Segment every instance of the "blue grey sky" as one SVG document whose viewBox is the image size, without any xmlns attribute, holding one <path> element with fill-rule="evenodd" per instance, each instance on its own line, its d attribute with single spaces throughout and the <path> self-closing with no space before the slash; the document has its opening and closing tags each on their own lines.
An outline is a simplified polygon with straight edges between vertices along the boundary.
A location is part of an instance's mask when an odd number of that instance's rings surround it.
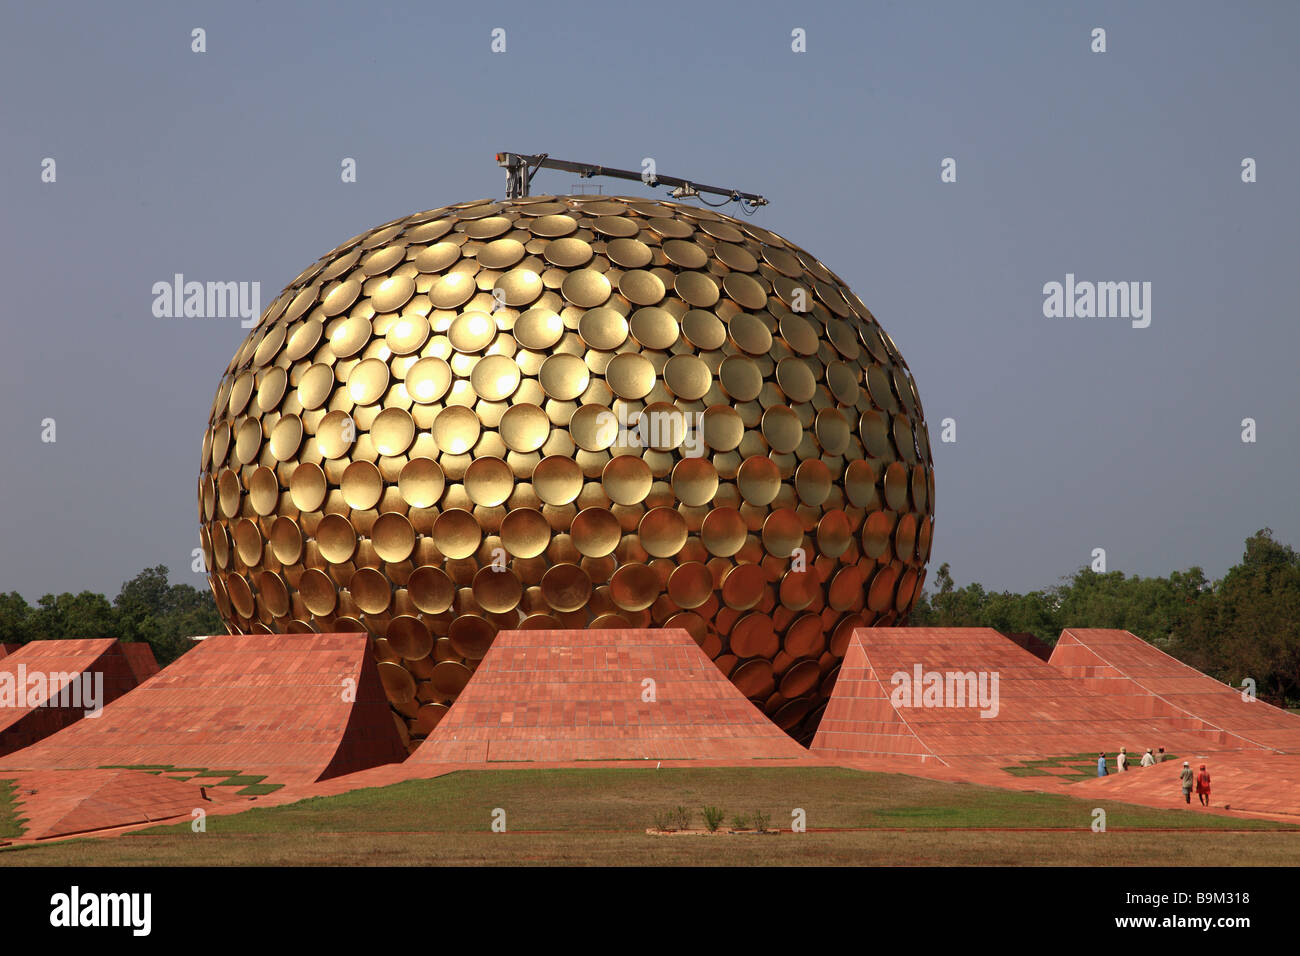
<svg viewBox="0 0 1300 956">
<path fill-rule="evenodd" d="M 0 16 L 0 275 L 5 291 L 0 376 L 0 592 L 116 591 L 141 568 L 164 563 L 176 580 L 207 586 L 189 565 L 199 537 L 195 493 L 203 428 L 222 373 L 246 333 L 237 319 L 157 319 L 151 309 L 156 281 L 260 281 L 263 307 L 311 261 L 360 231 L 413 211 L 505 193 L 492 153 L 505 149 L 633 168 L 653 156 L 660 172 L 763 193 L 772 201 L 754 220 L 812 251 L 851 285 L 893 337 L 915 375 L 931 430 L 937 485 L 933 568 L 947 560 L 957 580 L 1017 591 L 1052 585 L 1105 548 L 1109 569 L 1147 576 L 1198 565 L 1216 577 L 1239 559 L 1245 538 L 1263 525 L 1300 545 L 1296 294 L 1297 179 L 1300 6 L 1287 3 L 584 3 L 236 3 L 6 4 Z M 1137 330 L 1125 319 L 1045 318 L 1043 286 L 1070 273 L 1079 280 L 1151 282 L 1151 326 Z M 542 171 L 534 192 L 570 193 L 577 177 Z M 604 191 L 666 197 L 666 191 L 609 181 Z M 356 158 L 358 182 L 340 182 L 342 158 Z M 939 181 L 944 157 L 957 160 L 957 182 Z M 1258 182 L 1242 183 L 1242 158 L 1256 159 Z M 1106 29 L 1106 53 L 1090 52 L 1094 27 Z M 956 442 L 939 441 L 942 419 L 956 420 Z M 506 30 L 506 53 L 491 52 L 491 30 Z M 43 158 L 56 160 L 57 182 L 41 182 Z M 193 28 L 205 29 L 207 52 L 191 52 Z M 1246 417 L 1257 420 L 1257 442 L 1240 440 Z M 806 53 L 791 51 L 793 29 L 806 30 Z M 40 440 L 45 418 L 56 420 L 56 442 Z"/>
</svg>

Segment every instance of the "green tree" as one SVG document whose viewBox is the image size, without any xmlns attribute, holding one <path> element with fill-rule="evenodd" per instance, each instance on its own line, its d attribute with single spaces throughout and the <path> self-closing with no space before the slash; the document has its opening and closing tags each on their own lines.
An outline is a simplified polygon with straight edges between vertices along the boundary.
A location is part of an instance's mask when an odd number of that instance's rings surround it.
<svg viewBox="0 0 1300 956">
<path fill-rule="evenodd" d="M 169 585 L 167 566 L 160 565 L 142 570 L 135 578 L 124 583 L 114 603 L 119 616 L 122 639 L 148 642 L 160 664 L 170 663 L 193 646 L 190 637 L 224 632 L 210 591 L 200 591 L 187 584 Z"/>
<path fill-rule="evenodd" d="M 16 592 L 0 593 L 0 643 L 25 643 L 30 640 L 30 621 L 32 609 L 21 595 Z"/>
<path fill-rule="evenodd" d="M 118 637 L 118 622 L 113 606 L 100 594 L 84 591 L 74 595 L 66 592 L 58 595 L 47 594 L 41 597 L 28 622 L 28 632 L 31 640 L 108 638 Z"/>
<path fill-rule="evenodd" d="M 1196 614 L 1190 615 L 1171 646 L 1171 653 L 1224 682 L 1239 685 L 1243 678 L 1254 678 L 1259 697 L 1280 703 L 1300 698 L 1300 557 L 1294 549 L 1273 539 L 1271 529 L 1264 528 L 1247 540 L 1242 562 L 1232 567 L 1214 587 L 1212 594 L 1196 604 Z"/>
</svg>

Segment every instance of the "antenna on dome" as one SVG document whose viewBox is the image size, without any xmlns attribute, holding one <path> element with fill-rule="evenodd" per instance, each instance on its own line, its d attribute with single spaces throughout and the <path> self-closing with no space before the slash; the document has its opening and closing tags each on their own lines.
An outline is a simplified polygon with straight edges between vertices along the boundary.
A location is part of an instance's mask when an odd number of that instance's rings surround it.
<svg viewBox="0 0 1300 956">
<path fill-rule="evenodd" d="M 702 198 L 700 194 L 723 195 L 728 202 L 737 201 L 754 208 L 768 204 L 768 200 L 758 194 L 701 184 L 676 177 L 660 175 L 652 172 L 625 170 L 593 164 L 578 163 L 551 158 L 548 154 L 521 154 L 503 152 L 495 154 L 496 163 L 507 170 L 507 187 L 506 198 L 513 199 L 528 196 L 533 177 L 541 167 L 577 173 L 582 178 L 601 176 L 638 181 L 653 187 L 662 185 L 675 187 L 672 193 L 673 198 Z"/>
</svg>

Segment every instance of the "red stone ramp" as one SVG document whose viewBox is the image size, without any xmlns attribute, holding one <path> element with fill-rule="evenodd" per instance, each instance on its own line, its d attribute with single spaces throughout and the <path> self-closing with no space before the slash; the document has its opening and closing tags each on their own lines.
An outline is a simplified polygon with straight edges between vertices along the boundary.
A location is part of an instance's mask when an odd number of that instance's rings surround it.
<svg viewBox="0 0 1300 956">
<path fill-rule="evenodd" d="M 26 818 L 19 841 L 33 841 L 84 834 L 140 824 L 192 818 L 194 808 L 210 809 L 215 803 L 204 796 L 199 786 L 140 771 L 113 769 L 0 772 L 0 779 L 12 781 L 20 818 Z"/>
<path fill-rule="evenodd" d="M 150 645 L 143 642 L 127 642 L 120 645 L 122 651 L 126 657 L 131 670 L 135 676 L 137 683 L 143 683 L 151 677 L 158 673 L 161 669 L 157 662 Z"/>
<path fill-rule="evenodd" d="M 808 754 L 741 694 L 705 655 L 685 629 L 520 630 L 500 632 L 472 678 L 446 716 L 409 758 L 412 763 L 538 762 L 647 759 L 749 760 L 754 759 L 808 759 Z M 653 680 L 654 700 L 646 700 L 646 679 Z"/>
<path fill-rule="evenodd" d="M 856 760 L 886 757 L 956 764 L 1002 766 L 1027 758 L 1106 752 L 1112 756 L 1124 745 L 1137 760 L 1146 747 L 1164 745 L 1170 752 L 1187 753 L 1240 748 L 1241 742 L 1173 709 L 1098 693 L 989 628 L 882 628 L 856 628 L 811 749 L 814 754 L 830 760 Z M 893 675 L 903 673 L 914 683 L 918 665 L 923 679 L 930 674 L 969 674 L 974 681 L 983 675 L 990 691 L 994 674 L 998 680 L 996 716 L 983 717 L 979 706 L 951 706 L 961 702 L 953 697 L 943 706 L 924 706 L 925 698 L 895 706 Z"/>
<path fill-rule="evenodd" d="M 1182 797 L 1180 775 L 1183 759 L 1187 760 L 1195 772 L 1203 762 L 1211 776 L 1211 808 L 1217 810 L 1230 809 L 1234 811 L 1292 818 L 1300 824 L 1300 755 L 1255 750 L 1201 755 L 1189 754 L 1151 767 L 1084 781 L 1071 785 L 1071 796 L 1092 796 L 1161 807 L 1188 808 Z M 1190 809 L 1201 809 L 1193 791 Z"/>
<path fill-rule="evenodd" d="M 108 706 L 98 719 L 84 720 L 39 743 L 0 760 L 0 777 L 6 769 L 89 769 L 105 767 L 163 767 L 219 769 L 264 775 L 266 784 L 314 781 L 401 759 L 405 756 L 365 634 L 226 635 L 210 637 L 132 692 Z M 354 700 L 345 699 L 345 688 L 353 688 Z"/>
<path fill-rule="evenodd" d="M 1300 717 L 1258 700 L 1244 701 L 1240 690 L 1224 684 L 1175 659 L 1132 633 L 1123 630 L 1070 628 L 1063 631 L 1051 658 L 1051 664 L 1095 691 L 1111 696 L 1150 700 L 1152 707 L 1162 707 L 1203 722 L 1206 727 L 1225 732 L 1242 748 L 1262 747 L 1281 752 L 1300 753 Z"/>
<path fill-rule="evenodd" d="M 0 659 L 0 757 L 25 748 L 83 719 L 96 703 L 100 708 L 138 686 L 139 680 L 124 645 L 114 639 L 34 640 Z"/>
</svg>

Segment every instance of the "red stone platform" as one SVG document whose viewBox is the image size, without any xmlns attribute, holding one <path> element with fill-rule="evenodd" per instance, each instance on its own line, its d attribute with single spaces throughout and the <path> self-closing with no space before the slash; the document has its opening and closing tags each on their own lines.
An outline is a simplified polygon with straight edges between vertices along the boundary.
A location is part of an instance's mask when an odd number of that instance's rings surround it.
<svg viewBox="0 0 1300 956">
<path fill-rule="evenodd" d="M 1234 746 L 1246 748 L 1261 747 L 1283 752 L 1300 753 L 1300 717 L 1258 700 L 1245 701 L 1240 690 L 1227 686 L 1168 655 L 1133 634 L 1121 630 L 1069 628 L 1064 630 L 1049 660 L 1052 665 L 1090 689 L 1109 696 L 1121 698 L 1138 707 L 1144 699 L 1150 707 L 1199 719 L 1206 725 L 1236 738 Z"/>
<path fill-rule="evenodd" d="M 119 698 L 159 669 L 147 644 L 124 644 L 114 639 L 73 639 L 68 640 L 41 640 L 18 646 L 0 660 L 0 679 L 12 681 L 12 687 L 21 697 L 15 705 L 0 705 L 0 757 L 29 746 L 83 719 L 88 712 L 81 697 L 85 677 L 101 684 L 100 707 Z M 34 695 L 26 692 L 26 682 L 35 676 L 40 676 L 39 689 Z M 74 683 L 79 684 L 75 698 L 72 693 Z"/>
<path fill-rule="evenodd" d="M 365 634 L 289 634 L 285 635 L 219 635 L 206 640 L 126 696 L 106 707 L 99 718 L 81 721 L 36 744 L 0 759 L 0 779 L 10 770 L 80 769 L 151 766 L 220 769 L 263 775 L 268 783 L 310 782 L 401 759 L 405 756 Z M 355 699 L 344 699 L 349 687 Z"/>
<path fill-rule="evenodd" d="M 682 629 L 521 630 L 500 632 L 473 676 L 449 712 L 409 760 L 414 763 L 537 762 L 648 759 L 808 760 L 808 753 L 784 733 L 735 688 Z M 645 700 L 647 678 L 654 681 L 654 700 Z"/>
<path fill-rule="evenodd" d="M 1164 746 L 1173 753 L 1222 751 L 1245 746 L 1240 740 L 1148 695 L 1133 699 L 1098 692 L 988 628 L 858 628 L 854 632 L 811 751 L 829 760 L 889 757 L 917 761 L 936 760 L 944 764 L 1006 765 L 1021 759 L 1106 751 L 1112 756 L 1124 745 L 1137 761 L 1146 747 Z M 923 672 L 995 674 L 999 677 L 997 716 L 982 717 L 977 707 L 895 707 L 891 700 L 894 673 L 914 674 L 918 663 Z"/>
</svg>

